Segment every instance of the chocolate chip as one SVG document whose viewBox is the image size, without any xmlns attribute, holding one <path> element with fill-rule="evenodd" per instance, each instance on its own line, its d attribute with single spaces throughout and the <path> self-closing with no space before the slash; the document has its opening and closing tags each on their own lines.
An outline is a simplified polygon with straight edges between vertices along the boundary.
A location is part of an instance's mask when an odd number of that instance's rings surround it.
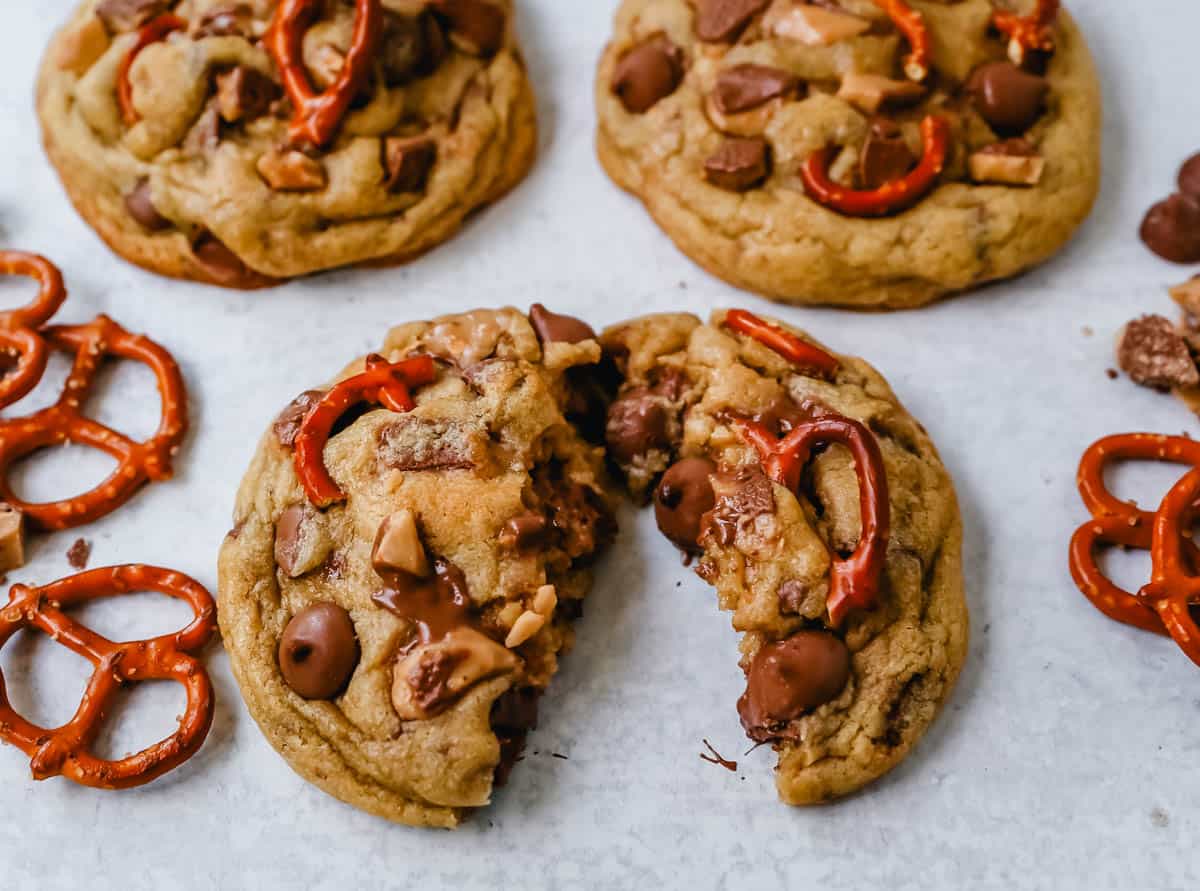
<svg viewBox="0 0 1200 891">
<path fill-rule="evenodd" d="M 656 34 L 624 54 L 616 64 L 611 85 L 612 92 L 619 97 L 628 112 L 638 114 L 646 112 L 662 99 L 672 94 L 682 81 L 684 72 L 684 55 L 682 49 L 674 44 L 664 34 Z"/>
<path fill-rule="evenodd" d="M 548 525 L 548 521 L 542 514 L 529 512 L 508 519 L 498 537 L 500 546 L 520 551 L 535 547 L 545 542 Z"/>
<path fill-rule="evenodd" d="M 1200 385 L 1200 374 L 1183 337 L 1169 320 L 1159 315 L 1146 315 L 1127 323 L 1118 340 L 1117 349 L 1118 364 L 1134 382 L 1145 386 L 1167 389 Z"/>
<path fill-rule="evenodd" d="M 655 519 L 660 531 L 680 548 L 694 553 L 699 550 L 698 542 L 704 515 L 715 506 L 715 497 L 710 477 L 718 470 L 715 463 L 707 459 L 694 457 L 680 460 L 670 467 L 663 476 L 654 493 Z"/>
<path fill-rule="evenodd" d="M 246 4 L 238 3 L 211 9 L 203 14 L 198 21 L 194 37 L 199 38 L 219 36 L 233 36 L 250 37 L 252 12 Z"/>
<path fill-rule="evenodd" d="M 249 289 L 264 287 L 275 283 L 276 281 L 249 268 L 235 253 L 209 232 L 201 231 L 192 246 L 193 257 L 211 280 L 225 287 Z"/>
<path fill-rule="evenodd" d="M 429 7 L 446 21 L 452 41 L 466 52 L 487 57 L 492 56 L 502 48 L 505 39 L 506 19 L 504 11 L 498 5 L 480 0 L 433 0 Z"/>
<path fill-rule="evenodd" d="M 1200 198 L 1200 154 L 1195 154 L 1182 164 L 1178 176 L 1178 187 L 1181 192 L 1195 198 Z"/>
<path fill-rule="evenodd" d="M 859 156 L 859 177 L 862 188 L 872 190 L 904 177 L 915 164 L 917 160 L 904 139 L 898 126 L 889 121 L 879 119 L 873 122 Z"/>
<path fill-rule="evenodd" d="M 1140 238 L 1155 254 L 1169 261 L 1182 264 L 1200 262 L 1200 199 L 1177 193 L 1151 207 L 1144 218 L 1140 230 Z"/>
<path fill-rule="evenodd" d="M 124 201 L 125 207 L 130 216 L 143 227 L 150 231 L 160 231 L 173 227 L 171 221 L 164 217 L 158 212 L 153 203 L 151 186 L 148 178 L 141 178 L 134 189 L 125 196 Z"/>
<path fill-rule="evenodd" d="M 330 700 L 340 694 L 349 681 L 359 661 L 360 651 L 352 620 L 346 610 L 334 603 L 322 602 L 306 608 L 290 620 L 281 638 L 278 655 L 280 669 L 285 681 L 292 690 L 306 700 Z"/>
<path fill-rule="evenodd" d="M 313 509 L 305 503 L 290 506 L 284 510 L 276 524 L 274 546 L 274 560 L 288 578 L 297 578 L 319 567 L 325 560 L 332 548 L 332 542 Z"/>
<path fill-rule="evenodd" d="M 801 631 L 781 642 L 766 644 L 756 654 L 747 673 L 747 689 L 737 703 L 741 721 L 750 738 L 762 742 L 785 735 L 781 726 L 834 699 L 842 693 L 851 676 L 851 656 L 846 644 L 830 633 L 822 631 Z"/>
<path fill-rule="evenodd" d="M 437 155 L 437 142 L 426 134 L 412 137 L 392 137 L 385 139 L 383 144 L 384 168 L 386 173 L 385 186 L 389 192 L 396 193 L 418 192 L 424 189 L 430 171 L 435 163 Z"/>
<path fill-rule="evenodd" d="M 713 93 L 714 103 L 722 114 L 733 114 L 756 108 L 775 98 L 795 94 L 798 84 L 797 78 L 789 72 L 772 67 L 748 63 L 723 70 L 718 76 Z"/>
<path fill-rule="evenodd" d="M 697 0 L 696 9 L 695 32 L 700 39 L 709 42 L 732 42 L 739 36 L 754 16 L 767 7 L 771 0 Z"/>
<path fill-rule="evenodd" d="M 559 342 L 573 344 L 597 337 L 593 328 L 578 318 L 549 311 L 542 303 L 536 303 L 530 308 L 529 319 L 541 343 Z"/>
<path fill-rule="evenodd" d="M 167 11 L 174 0 L 102 0 L 95 8 L 95 13 L 110 32 L 117 33 L 137 29 L 155 17 Z"/>
<path fill-rule="evenodd" d="M 272 428 L 275 437 L 278 443 L 285 448 L 291 448 L 294 444 L 296 438 L 304 419 L 309 411 L 324 395 L 324 391 L 318 390 L 310 390 L 302 393 L 290 402 L 277 417 L 274 422 Z"/>
<path fill-rule="evenodd" d="M 628 463 L 652 450 L 669 448 L 671 443 L 668 434 L 669 415 L 666 407 L 648 388 L 635 388 L 614 402 L 608 409 L 605 436 L 611 455 L 622 463 Z"/>
<path fill-rule="evenodd" d="M 426 64 L 428 28 L 425 15 L 416 17 L 402 16 L 385 9 L 383 32 L 377 53 L 378 62 L 382 69 L 384 80 L 390 86 L 400 86 L 417 75 Z M 441 32 L 435 22 L 436 34 L 440 37 Z"/>
<path fill-rule="evenodd" d="M 1026 72 L 1009 62 L 992 62 L 977 68 L 968 78 L 965 88 L 980 114 L 996 132 L 1003 134 L 1019 134 L 1028 129 L 1041 116 L 1049 86 L 1043 77 Z"/>
<path fill-rule="evenodd" d="M 230 123 L 253 120 L 266 114 L 274 101 L 282 92 L 276 83 L 267 75 L 251 67 L 240 65 L 231 70 L 218 74 L 216 78 L 217 89 L 216 106 L 222 119 Z"/>
<path fill-rule="evenodd" d="M 747 138 L 726 138 L 716 152 L 705 161 L 705 175 L 708 182 L 718 187 L 732 191 L 745 191 L 761 184 L 769 174 L 770 162 L 770 151 L 767 142 L 761 137 Z"/>
</svg>

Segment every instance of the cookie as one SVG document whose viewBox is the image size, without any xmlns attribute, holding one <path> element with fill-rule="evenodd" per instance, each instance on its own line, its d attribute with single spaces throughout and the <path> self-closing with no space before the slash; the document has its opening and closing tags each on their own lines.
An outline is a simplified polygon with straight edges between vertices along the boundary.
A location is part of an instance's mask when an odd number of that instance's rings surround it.
<svg viewBox="0 0 1200 891">
<path fill-rule="evenodd" d="M 160 274 L 248 290 L 339 266 L 406 262 L 452 236 L 473 211 L 500 197 L 522 179 L 532 163 L 536 145 L 535 103 L 513 32 L 511 0 L 374 0 L 313 4 L 282 0 L 85 0 L 51 43 L 42 64 L 37 89 L 37 107 L 45 148 L 76 208 L 113 250 L 128 260 Z"/>
<path fill-rule="evenodd" d="M 328 390 L 306 391 L 282 411 L 263 438 L 237 496 L 234 527 L 222 547 L 219 563 L 219 614 L 222 633 L 243 697 L 265 735 L 297 772 L 332 795 L 379 816 L 407 824 L 450 827 L 489 801 L 494 786 L 504 780 L 537 716 L 537 703 L 573 638 L 570 623 L 581 614 L 593 559 L 615 535 L 600 446 L 585 441 L 567 416 L 587 411 L 587 384 L 602 353 L 590 327 L 537 306 L 529 318 L 515 310 L 479 311 L 401 326 L 389 332 L 379 353 L 351 365 Z"/>
<path fill-rule="evenodd" d="M 623 0 L 616 15 L 615 35 L 600 61 L 596 86 L 599 157 L 613 181 L 639 198 L 680 249 L 716 276 L 781 302 L 889 309 L 919 306 L 949 294 L 1016 274 L 1056 254 L 1087 215 L 1098 191 L 1101 106 L 1097 79 L 1084 38 L 1069 14 L 1042 0 L 1029 18 L 1019 18 L 982 0 L 946 3 L 929 0 L 840 0 L 807 5 L 790 0 Z M 897 24 L 880 7 L 896 11 Z"/>
<path fill-rule="evenodd" d="M 962 531 L 954 486 L 924 428 L 906 412 L 882 377 L 863 360 L 830 353 L 807 337 L 741 311 L 715 314 L 709 325 L 690 315 L 652 316 L 617 326 L 602 334 L 602 343 L 625 379 L 607 417 L 608 448 L 636 497 L 652 497 L 658 529 L 693 559 L 696 572 L 716 588 L 720 607 L 732 613 L 748 684 L 737 710 L 750 739 L 778 750 L 777 786 L 781 799 L 792 805 L 821 803 L 853 792 L 890 770 L 910 752 L 947 701 L 965 658 L 969 630 L 961 566 Z"/>
</svg>

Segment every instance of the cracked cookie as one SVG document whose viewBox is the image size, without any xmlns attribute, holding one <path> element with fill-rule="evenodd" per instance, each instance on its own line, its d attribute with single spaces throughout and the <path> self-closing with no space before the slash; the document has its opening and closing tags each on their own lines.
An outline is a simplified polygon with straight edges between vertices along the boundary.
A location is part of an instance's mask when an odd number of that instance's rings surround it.
<svg viewBox="0 0 1200 891">
<path fill-rule="evenodd" d="M 523 178 L 534 157 L 536 138 L 534 100 L 513 32 L 510 0 L 85 0 L 51 44 L 42 64 L 36 96 L 45 148 L 76 208 L 118 255 L 160 274 L 246 290 L 344 265 L 404 263 L 452 236 L 471 212 L 503 195 Z"/>
<path fill-rule="evenodd" d="M 1056 0 L 1023 0 L 1017 13 L 986 0 L 820 0 L 623 0 L 616 15 L 614 38 L 601 59 L 597 78 L 598 154 L 612 180 L 641 199 L 660 226 L 694 261 L 733 284 L 784 302 L 832 304 L 871 309 L 904 309 L 1020 272 L 1056 254 L 1088 214 L 1099 185 L 1100 96 L 1092 61 L 1080 31 Z"/>
<path fill-rule="evenodd" d="M 603 454 L 567 421 L 602 353 L 594 333 L 583 323 L 536 306 L 529 318 L 515 310 L 479 311 L 396 327 L 378 352 L 349 366 L 327 389 L 305 391 L 286 407 L 265 435 L 243 482 L 219 563 L 219 614 L 224 640 L 246 704 L 267 737 L 301 776 L 348 803 L 397 822 L 449 827 L 488 802 L 494 786 L 504 780 L 537 716 L 537 703 L 572 640 L 572 621 L 580 615 L 594 557 L 612 538 L 616 528 L 603 482 Z"/>
<path fill-rule="evenodd" d="M 961 567 L 961 524 L 953 484 L 924 428 L 906 412 L 881 376 L 861 359 L 832 354 L 803 335 L 739 310 L 715 314 L 709 325 L 690 315 L 651 316 L 619 325 L 604 332 L 600 340 L 625 380 L 608 411 L 608 448 L 637 498 L 652 496 L 659 530 L 694 559 L 696 572 L 716 588 L 720 607 L 732 613 L 748 684 L 737 708 L 748 737 L 778 750 L 777 787 L 783 801 L 796 805 L 819 803 L 852 793 L 899 764 L 929 727 L 950 694 L 966 655 L 968 626 Z"/>
</svg>

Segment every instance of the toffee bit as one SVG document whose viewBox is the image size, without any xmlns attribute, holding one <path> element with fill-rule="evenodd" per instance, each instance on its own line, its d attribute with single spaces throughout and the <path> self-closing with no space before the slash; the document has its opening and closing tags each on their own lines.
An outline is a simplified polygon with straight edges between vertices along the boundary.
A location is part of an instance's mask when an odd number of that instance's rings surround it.
<svg viewBox="0 0 1200 891">
<path fill-rule="evenodd" d="M 711 754 L 710 756 L 703 753 L 699 754 L 700 759 L 712 764 L 720 766 L 732 772 L 736 772 L 738 768 L 738 763 L 724 758 L 711 744 L 706 738 L 701 741 Z"/>
</svg>

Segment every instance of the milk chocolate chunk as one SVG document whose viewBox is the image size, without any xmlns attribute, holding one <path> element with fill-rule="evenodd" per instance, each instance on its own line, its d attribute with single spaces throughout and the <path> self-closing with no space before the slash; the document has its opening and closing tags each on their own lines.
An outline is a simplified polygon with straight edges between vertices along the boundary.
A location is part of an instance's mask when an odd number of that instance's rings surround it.
<svg viewBox="0 0 1200 891">
<path fill-rule="evenodd" d="M 420 135 L 412 137 L 390 137 L 384 140 L 384 166 L 386 173 L 385 185 L 388 191 L 395 193 L 418 192 L 424 188 L 437 156 L 437 142 L 429 136 Z"/>
<path fill-rule="evenodd" d="M 785 725 L 818 707 L 837 698 L 848 683 L 851 672 L 851 655 L 844 642 L 826 631 L 801 631 L 783 641 L 764 645 L 752 660 L 747 676 L 747 689 L 737 704 L 742 724 L 751 739 L 762 742 L 786 736 Z"/>
<path fill-rule="evenodd" d="M 277 417 L 273 424 L 272 429 L 277 442 L 285 448 L 291 448 L 299 431 L 304 419 L 313 406 L 324 396 L 324 391 L 318 390 L 310 390 L 302 393 L 290 402 Z"/>
<path fill-rule="evenodd" d="M 400 86 L 419 73 L 425 63 L 427 31 L 423 16 L 415 17 L 399 15 L 385 9 L 383 20 L 383 35 L 380 39 L 377 52 L 384 79 L 389 86 Z"/>
<path fill-rule="evenodd" d="M 610 452 L 619 461 L 628 463 L 652 450 L 670 448 L 668 429 L 669 415 L 666 407 L 649 389 L 642 387 L 631 390 L 612 404 L 608 409 L 605 436 Z"/>
<path fill-rule="evenodd" d="M 1144 243 L 1157 255 L 1169 261 L 1184 264 L 1200 262 L 1200 199 L 1177 192 L 1149 209 L 1141 225 L 1140 236 Z"/>
<path fill-rule="evenodd" d="M 1049 85 L 1045 78 L 1027 72 L 1009 62 L 992 62 L 979 67 L 970 76 L 965 87 L 979 113 L 995 131 L 1004 135 L 1018 135 L 1032 126 L 1042 114 Z"/>
<path fill-rule="evenodd" d="M 770 0 L 697 0 L 696 5 L 695 33 L 701 40 L 709 42 L 734 42 L 754 17 L 769 5 Z"/>
<path fill-rule="evenodd" d="M 267 113 L 273 101 L 281 95 L 281 89 L 269 76 L 249 66 L 239 65 L 228 71 L 218 74 L 216 78 L 217 90 L 216 102 L 218 112 L 224 121 L 231 123 L 256 119 Z"/>
<path fill-rule="evenodd" d="M 129 31 L 139 28 L 155 17 L 167 11 L 172 4 L 172 0 L 102 0 L 95 8 L 95 13 L 112 33 Z"/>
<path fill-rule="evenodd" d="M 541 343 L 559 342 L 573 344 L 596 338 L 595 330 L 589 325 L 576 317 L 554 313 L 540 303 L 536 303 L 530 308 L 529 319 Z"/>
<path fill-rule="evenodd" d="M 130 216 L 144 228 L 152 232 L 164 230 L 173 227 L 171 221 L 164 217 L 158 212 L 153 203 L 151 186 L 148 178 L 141 178 L 133 189 L 124 198 L 125 207 Z"/>
<path fill-rule="evenodd" d="M 1180 191 L 1186 195 L 1200 199 L 1200 154 L 1196 154 L 1184 162 L 1180 169 L 1178 176 L 1178 186 Z"/>
<path fill-rule="evenodd" d="M 639 114 L 646 112 L 662 99 L 672 94 L 682 81 L 684 72 L 684 53 L 663 34 L 656 34 L 624 54 L 616 64 L 611 85 L 611 89 L 630 113 Z"/>
<path fill-rule="evenodd" d="M 885 119 L 876 119 L 872 124 L 859 156 L 859 176 L 862 188 L 872 190 L 904 177 L 916 163 L 916 158 L 903 137 L 900 128 L 892 122 Z"/>
<path fill-rule="evenodd" d="M 276 524 L 274 551 L 275 562 L 288 577 L 297 578 L 321 566 L 333 548 L 333 543 L 318 513 L 307 504 L 295 504 L 284 510 Z"/>
<path fill-rule="evenodd" d="M 201 231 L 192 245 L 192 253 L 197 263 L 202 266 L 209 277 L 215 281 L 228 287 L 249 289 L 268 286 L 275 283 L 275 280 L 251 269 L 229 248 L 208 231 Z"/>
<path fill-rule="evenodd" d="M 290 620 L 281 638 L 278 655 L 280 669 L 285 681 L 292 690 L 306 700 L 331 700 L 342 692 L 352 676 L 360 658 L 359 646 L 352 620 L 344 608 L 329 602 L 321 602 L 306 608 Z"/>
<path fill-rule="evenodd" d="M 711 477 L 717 470 L 716 464 L 706 458 L 693 458 L 680 459 L 666 471 L 654 492 L 655 519 L 660 531 L 677 546 L 689 552 L 697 552 L 703 517 L 715 506 L 715 497 Z"/>
<path fill-rule="evenodd" d="M 1182 335 L 1168 319 L 1159 315 L 1145 315 L 1128 323 L 1119 336 L 1117 347 L 1118 364 L 1136 384 L 1162 389 L 1200 385 L 1200 374 Z"/>
<path fill-rule="evenodd" d="M 501 546 L 514 549 L 519 551 L 535 547 L 545 540 L 548 526 L 548 522 L 542 514 L 530 512 L 507 519 L 498 539 Z"/>
<path fill-rule="evenodd" d="M 770 154 L 768 143 L 760 137 L 750 138 L 727 138 L 713 155 L 705 161 L 705 177 L 708 182 L 723 189 L 740 192 L 748 190 L 762 183 L 769 174 Z"/>
<path fill-rule="evenodd" d="M 433 0 L 429 7 L 447 23 L 451 42 L 460 49 L 470 54 L 488 57 L 492 56 L 502 48 L 505 36 L 506 19 L 504 11 L 498 6 L 485 0 Z"/>
<path fill-rule="evenodd" d="M 713 96 L 716 107 L 722 114 L 734 114 L 756 108 L 776 98 L 794 95 L 798 88 L 798 79 L 790 73 L 780 69 L 762 65 L 747 63 L 723 70 L 717 78 Z"/>
</svg>

